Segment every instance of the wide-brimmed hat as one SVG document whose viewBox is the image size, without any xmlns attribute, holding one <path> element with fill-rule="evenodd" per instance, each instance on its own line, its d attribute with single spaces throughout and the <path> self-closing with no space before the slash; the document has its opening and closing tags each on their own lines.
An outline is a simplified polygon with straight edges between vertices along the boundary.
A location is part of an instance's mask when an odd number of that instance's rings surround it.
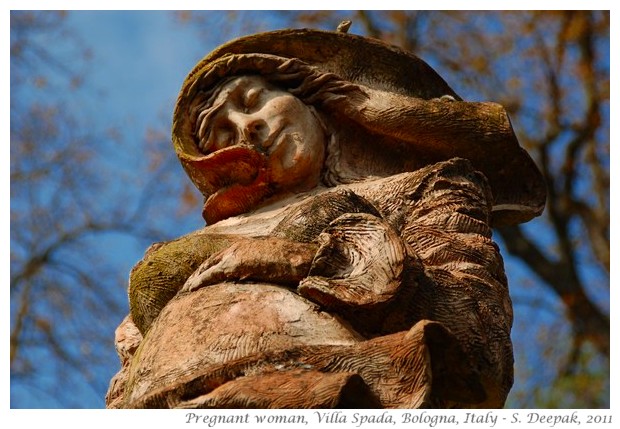
<svg viewBox="0 0 620 429">
<path fill-rule="evenodd" d="M 203 195 L 207 196 L 216 185 L 222 167 L 216 154 L 204 154 L 199 149 L 194 136 L 194 123 L 189 112 L 196 97 L 207 92 L 224 79 L 230 76 L 249 74 L 272 75 L 293 59 L 306 66 L 302 71 L 335 75 L 344 81 L 418 100 L 442 99 L 462 100 L 439 75 L 425 62 L 411 53 L 374 39 L 345 33 L 303 29 L 274 31 L 246 36 L 222 45 L 202 59 L 188 75 L 179 94 L 173 120 L 172 139 L 175 150 L 185 170 Z M 529 155 L 520 146 L 504 109 L 497 104 L 485 103 L 480 110 L 484 114 L 477 119 L 482 125 L 479 135 L 467 135 L 467 124 L 464 132 L 456 133 L 447 126 L 444 139 L 441 128 L 433 127 L 432 117 L 428 120 L 434 138 L 409 141 L 426 164 L 456 157 L 466 158 L 488 178 L 493 194 L 493 225 L 512 224 L 526 221 L 540 214 L 545 205 L 546 189 L 541 173 Z M 415 134 L 420 125 L 413 123 L 409 128 L 400 123 L 398 133 L 409 132 Z M 389 132 L 390 122 L 378 127 L 375 122 L 371 127 L 375 134 L 383 127 Z M 433 108 L 430 112 L 445 120 L 445 110 Z M 494 135 L 495 123 L 501 124 L 502 135 Z M 457 116 L 461 105 L 471 103 L 453 103 Z M 241 170 L 244 165 L 258 160 L 244 160 L 242 156 Z M 360 127 L 369 125 L 357 117 Z"/>
</svg>

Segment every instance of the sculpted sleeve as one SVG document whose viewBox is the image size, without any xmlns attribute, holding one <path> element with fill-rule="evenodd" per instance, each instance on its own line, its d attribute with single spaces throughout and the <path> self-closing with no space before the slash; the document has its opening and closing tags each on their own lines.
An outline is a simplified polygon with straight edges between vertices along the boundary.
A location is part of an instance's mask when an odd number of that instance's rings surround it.
<svg viewBox="0 0 620 429">
<path fill-rule="evenodd" d="M 426 280 L 419 284 L 412 302 L 413 312 L 422 319 L 428 319 L 440 322 L 454 334 L 478 371 L 487 395 L 486 407 L 502 407 L 513 382 L 513 355 L 510 334 L 513 317 L 512 308 L 502 258 L 498 248 L 491 238 L 490 218 L 492 195 L 486 179 L 482 174 L 474 170 L 468 161 L 460 158 L 430 166 L 409 195 L 415 203 L 405 222 L 404 235 L 405 239 L 423 263 Z"/>
</svg>

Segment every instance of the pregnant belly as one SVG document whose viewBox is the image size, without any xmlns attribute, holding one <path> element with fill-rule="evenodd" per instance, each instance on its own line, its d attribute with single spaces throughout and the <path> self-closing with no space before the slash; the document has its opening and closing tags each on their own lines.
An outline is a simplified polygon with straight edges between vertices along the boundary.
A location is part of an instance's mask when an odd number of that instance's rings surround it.
<svg viewBox="0 0 620 429">
<path fill-rule="evenodd" d="M 265 284 L 246 284 L 222 283 L 177 296 L 167 304 L 153 324 L 139 347 L 132 363 L 128 386 L 130 402 L 153 390 L 168 387 L 237 359 L 277 350 L 289 350 L 299 346 L 318 345 L 348 345 L 357 343 L 361 338 L 332 315 L 321 311 L 319 307 L 287 288 Z"/>
</svg>

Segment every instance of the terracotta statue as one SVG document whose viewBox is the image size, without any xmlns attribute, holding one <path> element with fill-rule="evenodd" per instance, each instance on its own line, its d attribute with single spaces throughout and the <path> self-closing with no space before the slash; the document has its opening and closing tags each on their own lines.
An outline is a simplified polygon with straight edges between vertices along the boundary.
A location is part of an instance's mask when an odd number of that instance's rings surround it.
<svg viewBox="0 0 620 429">
<path fill-rule="evenodd" d="M 536 165 L 519 145 L 505 110 L 495 103 L 466 103 L 421 59 L 378 41 L 341 32 L 286 30 L 248 36 L 225 44 L 204 58 L 184 81 L 175 110 L 172 136 L 175 150 L 187 174 L 205 198 L 203 213 L 205 228 L 170 242 L 154 244 L 131 272 L 129 284 L 130 314 L 116 331 L 116 343 L 123 367 L 112 381 L 106 400 L 109 407 L 248 408 L 408 408 L 429 407 L 490 408 L 503 406 L 513 381 L 513 359 L 511 342 L 512 308 L 500 252 L 491 238 L 491 226 L 524 222 L 542 213 L 546 190 Z"/>
</svg>

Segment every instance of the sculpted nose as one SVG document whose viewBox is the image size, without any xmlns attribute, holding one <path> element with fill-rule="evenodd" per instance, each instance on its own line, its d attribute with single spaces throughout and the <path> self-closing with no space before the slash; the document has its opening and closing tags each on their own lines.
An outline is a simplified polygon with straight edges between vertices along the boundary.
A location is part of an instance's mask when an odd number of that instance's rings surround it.
<svg viewBox="0 0 620 429">
<path fill-rule="evenodd" d="M 263 148 L 264 140 L 266 139 L 268 128 L 267 123 L 261 118 L 252 115 L 242 114 L 236 115 L 235 121 L 238 128 L 239 138 L 239 144 L 248 144 L 254 146 L 259 149 Z"/>
<path fill-rule="evenodd" d="M 255 119 L 257 120 L 252 120 L 247 123 L 244 129 L 244 136 L 248 142 L 258 147 L 262 147 L 263 141 L 265 136 L 266 124 L 263 120 Z"/>
</svg>

